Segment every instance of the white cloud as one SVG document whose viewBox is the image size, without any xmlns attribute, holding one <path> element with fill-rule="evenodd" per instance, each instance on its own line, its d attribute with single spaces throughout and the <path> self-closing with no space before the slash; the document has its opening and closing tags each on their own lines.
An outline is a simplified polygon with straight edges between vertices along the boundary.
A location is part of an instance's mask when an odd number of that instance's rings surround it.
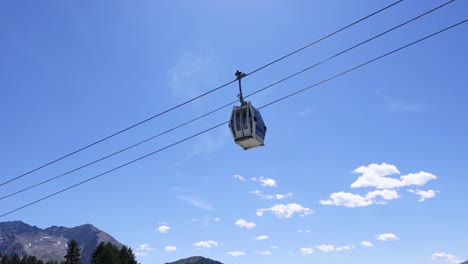
<svg viewBox="0 0 468 264">
<path fill-rule="evenodd" d="M 309 208 L 303 207 L 302 205 L 295 203 L 290 203 L 288 204 L 277 204 L 270 208 L 260 209 L 257 210 L 256 213 L 258 216 L 262 216 L 265 212 L 270 212 L 274 214 L 280 218 L 289 218 L 293 216 L 293 214 L 297 213 L 303 216 L 310 214 L 314 211 Z"/>
<path fill-rule="evenodd" d="M 420 199 L 417 201 L 421 202 L 426 201 L 424 200 L 429 199 L 435 197 L 436 193 L 436 191 L 429 189 L 431 190 L 424 191 L 420 190 L 416 190 L 410 189 L 411 190 L 407 190 L 410 192 L 420 196 Z"/>
<path fill-rule="evenodd" d="M 383 233 L 385 234 L 380 234 L 376 236 L 377 240 L 384 241 L 392 241 L 399 240 L 399 237 L 394 234 L 390 233 Z"/>
<path fill-rule="evenodd" d="M 207 203 L 206 202 L 193 197 L 187 196 L 180 196 L 177 198 L 192 205 L 203 210 L 209 211 L 213 211 L 214 210 L 213 206 Z"/>
<path fill-rule="evenodd" d="M 300 230 L 302 229 L 296 231 L 299 233 L 304 233 L 309 234 L 310 232 L 310 230 L 305 229 L 307 230 Z"/>
<path fill-rule="evenodd" d="M 172 252 L 177 250 L 178 249 L 174 246 L 167 246 L 163 249 L 167 252 Z"/>
<path fill-rule="evenodd" d="M 351 184 L 351 188 L 370 187 L 374 187 L 378 189 L 392 189 L 406 186 L 415 185 L 420 186 L 425 185 L 428 181 L 433 180 L 438 178 L 434 175 L 423 171 L 416 173 L 412 173 L 405 175 L 401 176 L 400 179 L 390 178 L 391 175 L 400 174 L 399 170 L 393 165 L 384 163 L 380 164 L 371 164 L 367 166 L 362 166 L 353 171 L 354 173 L 358 173 L 362 174 L 355 182 Z"/>
<path fill-rule="evenodd" d="M 250 229 L 256 226 L 254 222 L 247 222 L 246 220 L 242 219 L 238 219 L 235 223 L 235 225 L 237 225 L 242 228 L 245 228 Z"/>
<path fill-rule="evenodd" d="M 445 253 L 443 252 L 432 253 L 432 260 L 442 261 L 446 262 L 450 262 L 454 264 L 457 264 L 462 262 L 462 260 L 461 260 L 454 255 Z"/>
<path fill-rule="evenodd" d="M 368 248 L 373 247 L 373 244 L 370 242 L 366 241 L 362 241 L 361 244 L 361 246 Z"/>
<path fill-rule="evenodd" d="M 336 247 L 332 245 L 323 244 L 315 247 L 322 252 L 342 251 L 345 250 L 350 250 L 354 248 L 354 246 L 348 246 Z"/>
<path fill-rule="evenodd" d="M 335 247 L 333 245 L 329 245 L 323 244 L 322 245 L 316 246 L 316 248 L 323 252 L 330 252 L 335 250 Z"/>
<path fill-rule="evenodd" d="M 242 176 L 237 174 L 233 176 L 235 177 L 233 178 L 239 179 L 241 181 L 245 181 L 245 178 Z"/>
<path fill-rule="evenodd" d="M 227 252 L 227 254 L 233 256 L 233 257 L 237 257 L 246 255 L 246 253 L 242 251 L 229 251 L 231 252 Z"/>
<path fill-rule="evenodd" d="M 164 234 L 168 233 L 171 228 L 169 226 L 165 225 L 162 225 L 158 227 L 157 230 L 158 231 L 163 234 Z"/>
<path fill-rule="evenodd" d="M 157 250 L 153 248 L 151 248 L 149 244 L 141 244 L 136 248 L 135 255 L 138 256 L 148 256 L 148 252 L 155 251 Z"/>
<path fill-rule="evenodd" d="M 210 240 L 208 241 L 200 241 L 193 244 L 195 246 L 202 249 L 216 247 L 218 246 L 218 243 L 214 241 Z"/>
<path fill-rule="evenodd" d="M 263 256 L 267 256 L 272 254 L 272 252 L 267 250 L 263 251 L 258 252 L 258 254 L 262 255 Z"/>
<path fill-rule="evenodd" d="M 276 180 L 269 178 L 267 178 L 262 176 L 258 178 L 258 179 L 254 177 L 255 178 L 250 178 L 254 181 L 262 183 L 261 184 L 261 186 L 268 187 L 276 187 Z"/>
<path fill-rule="evenodd" d="M 222 220 L 220 218 L 216 217 L 212 219 L 216 222 L 220 222 Z"/>
<path fill-rule="evenodd" d="M 314 249 L 312 248 L 300 248 L 299 251 L 300 251 L 302 255 L 308 255 L 313 253 L 314 251 Z"/>
<path fill-rule="evenodd" d="M 362 207 L 371 205 L 375 203 L 380 204 L 384 204 L 388 201 L 400 198 L 397 191 L 393 190 L 377 190 L 369 192 L 365 197 L 357 194 L 353 194 L 348 192 L 342 192 L 332 193 L 330 196 L 331 200 L 320 200 L 319 203 L 323 205 L 330 205 L 350 207 Z"/>
<path fill-rule="evenodd" d="M 251 193 L 256 195 L 260 197 L 262 199 L 270 200 L 274 199 L 281 200 L 292 196 L 294 194 L 290 192 L 288 193 L 282 194 L 268 195 L 263 193 L 262 191 L 258 190 L 253 190 L 255 191 L 251 191 Z"/>
<path fill-rule="evenodd" d="M 354 248 L 354 246 L 341 246 L 343 247 L 338 247 L 334 249 L 337 251 L 350 250 Z"/>
<path fill-rule="evenodd" d="M 370 205 L 373 203 L 371 200 L 367 199 L 366 198 L 356 194 L 354 194 L 347 192 L 338 192 L 336 193 L 332 193 L 330 196 L 331 200 L 320 200 L 319 203 L 323 205 L 334 205 L 338 206 L 355 207 L 361 207 Z"/>
<path fill-rule="evenodd" d="M 148 245 L 150 244 L 142 244 L 138 246 L 137 249 L 137 250 L 142 251 L 152 251 L 157 250 L 152 248 Z"/>
<path fill-rule="evenodd" d="M 260 235 L 262 236 L 259 236 L 253 239 L 257 240 L 265 240 L 269 239 L 269 237 L 265 235 Z"/>
</svg>

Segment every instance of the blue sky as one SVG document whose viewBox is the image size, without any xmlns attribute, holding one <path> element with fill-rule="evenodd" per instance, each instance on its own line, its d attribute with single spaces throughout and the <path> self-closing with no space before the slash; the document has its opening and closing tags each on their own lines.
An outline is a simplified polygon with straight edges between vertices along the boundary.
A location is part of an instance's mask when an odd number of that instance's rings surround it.
<svg viewBox="0 0 468 264">
<path fill-rule="evenodd" d="M 163 263 L 199 254 L 226 263 L 404 263 L 457 263 L 468 259 L 466 197 L 468 162 L 467 88 L 468 27 L 467 23 L 261 110 L 268 129 L 264 147 L 244 151 L 233 142 L 227 126 L 223 126 L 37 204 L 3 217 L 1 221 L 19 220 L 44 228 L 54 225 L 69 226 L 91 223 L 134 249 L 141 263 Z M 0 69 L 1 114 L 2 120 L 0 158 L 2 182 L 10 179 L 232 80 L 236 70 L 249 72 L 379 9 L 393 2 L 364 0 L 352 1 L 66 1 L 3 1 L 0 5 L 1 52 Z M 468 2 L 458 0 L 435 12 L 248 99 L 258 107 L 468 18 Z M 242 80 L 244 93 L 249 94 L 444 3 L 440 1 L 406 1 Z M 11 183 L 0 187 L 2 196 L 63 173 L 157 134 L 235 100 L 239 90 L 235 83 L 138 127 Z M 39 187 L 0 201 L 2 214 L 228 120 L 230 107 L 114 157 Z"/>
</svg>

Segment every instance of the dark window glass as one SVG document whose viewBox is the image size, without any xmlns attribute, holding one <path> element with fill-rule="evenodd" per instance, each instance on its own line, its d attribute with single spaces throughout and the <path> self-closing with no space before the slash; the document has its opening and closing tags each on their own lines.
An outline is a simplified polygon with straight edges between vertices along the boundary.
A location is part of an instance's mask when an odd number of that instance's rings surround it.
<svg viewBox="0 0 468 264">
<path fill-rule="evenodd" d="M 236 130 L 239 131 L 241 130 L 240 119 L 240 111 L 238 110 L 236 110 L 235 117 L 236 126 Z"/>
<path fill-rule="evenodd" d="M 243 127 L 243 129 L 248 129 L 249 125 L 248 127 L 247 110 L 245 107 L 242 111 Z"/>
</svg>

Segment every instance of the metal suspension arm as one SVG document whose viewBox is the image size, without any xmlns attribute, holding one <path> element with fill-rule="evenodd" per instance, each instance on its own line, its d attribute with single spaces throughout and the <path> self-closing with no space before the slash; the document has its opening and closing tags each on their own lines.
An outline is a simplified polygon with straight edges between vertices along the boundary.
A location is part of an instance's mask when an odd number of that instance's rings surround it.
<svg viewBox="0 0 468 264">
<path fill-rule="evenodd" d="M 241 105 L 244 105 L 245 103 L 242 93 L 241 83 L 241 79 L 246 76 L 248 75 L 244 73 L 243 73 L 238 70 L 237 70 L 235 74 L 236 78 L 239 82 L 239 95 L 238 95 Z"/>
</svg>

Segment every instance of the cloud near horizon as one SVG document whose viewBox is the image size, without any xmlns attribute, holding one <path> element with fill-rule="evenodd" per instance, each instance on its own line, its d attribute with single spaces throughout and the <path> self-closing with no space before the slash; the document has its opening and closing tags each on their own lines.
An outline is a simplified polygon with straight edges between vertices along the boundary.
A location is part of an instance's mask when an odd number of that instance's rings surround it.
<svg viewBox="0 0 468 264">
<path fill-rule="evenodd" d="M 217 242 L 212 240 L 207 240 L 209 241 L 203 241 L 195 242 L 193 245 L 200 249 L 205 249 L 214 247 L 218 247 L 218 243 Z"/>
<path fill-rule="evenodd" d="M 326 253 L 328 252 L 337 251 L 350 250 L 354 248 L 354 246 L 348 246 L 336 247 L 332 245 L 323 244 L 315 247 L 321 251 Z"/>
<path fill-rule="evenodd" d="M 308 255 L 313 253 L 314 251 L 314 249 L 312 248 L 300 248 L 299 251 L 300 251 L 302 255 Z"/>
<path fill-rule="evenodd" d="M 167 246 L 163 249 L 167 252 L 173 252 L 177 250 L 176 246 Z"/>
<path fill-rule="evenodd" d="M 229 255 L 235 257 L 243 256 L 247 254 L 246 253 L 242 251 L 231 251 L 226 253 Z"/>
<path fill-rule="evenodd" d="M 459 258 L 454 255 L 445 253 L 443 252 L 435 252 L 437 253 L 433 253 L 431 258 L 434 260 L 440 261 L 449 262 L 453 264 L 458 264 L 462 262 Z"/>
</svg>

